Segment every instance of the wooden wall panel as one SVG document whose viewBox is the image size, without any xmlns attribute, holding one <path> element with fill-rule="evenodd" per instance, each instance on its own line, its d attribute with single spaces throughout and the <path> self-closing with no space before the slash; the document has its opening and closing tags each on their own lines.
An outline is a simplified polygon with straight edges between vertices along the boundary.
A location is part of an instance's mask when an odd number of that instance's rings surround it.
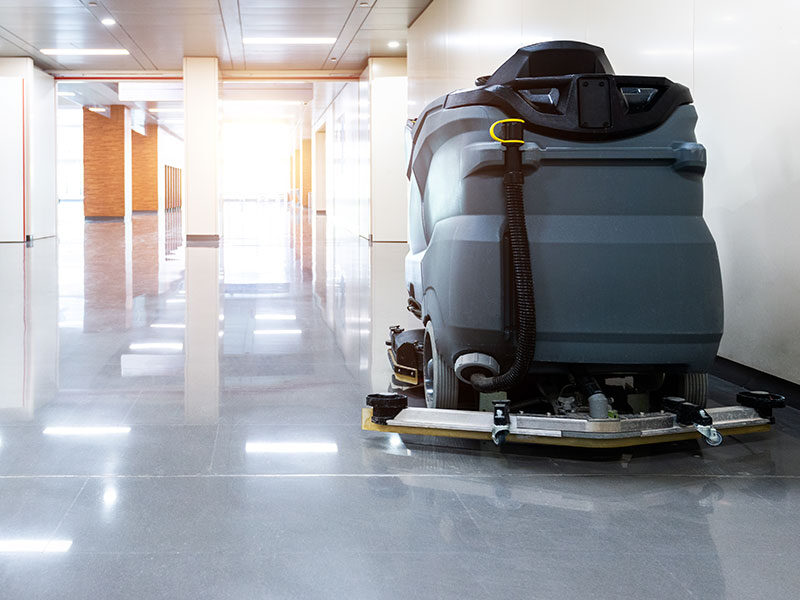
<svg viewBox="0 0 800 600">
<path fill-rule="evenodd" d="M 165 207 L 167 210 L 174 209 L 182 209 L 182 169 L 169 165 L 165 165 L 165 175 L 164 179 L 165 189 Z"/>
<path fill-rule="evenodd" d="M 126 181 L 125 174 L 126 152 L 130 153 L 130 143 L 126 143 L 126 139 L 130 134 L 130 121 L 126 106 L 116 105 L 108 107 L 109 116 L 93 112 L 84 107 L 83 111 L 84 163 L 84 213 L 86 217 L 126 217 L 126 186 L 131 183 Z"/>
<path fill-rule="evenodd" d="M 312 190 L 312 147 L 310 138 L 306 138 L 302 140 L 302 188 L 301 192 L 302 206 L 306 208 L 309 206 L 309 195 Z"/>
<path fill-rule="evenodd" d="M 142 135 L 135 131 L 131 131 L 132 143 L 132 211 L 158 211 L 158 124 L 147 124 L 145 127 L 146 135 Z"/>
</svg>

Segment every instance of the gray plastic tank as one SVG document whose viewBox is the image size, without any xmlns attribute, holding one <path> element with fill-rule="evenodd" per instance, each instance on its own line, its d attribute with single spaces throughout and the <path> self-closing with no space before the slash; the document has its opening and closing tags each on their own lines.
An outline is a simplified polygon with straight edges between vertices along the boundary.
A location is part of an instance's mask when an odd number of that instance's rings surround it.
<svg viewBox="0 0 800 600">
<path fill-rule="evenodd" d="M 427 325 L 426 352 L 437 359 L 429 368 L 439 374 L 439 387 L 455 385 L 451 373 L 457 357 L 469 353 L 486 354 L 504 368 L 514 359 L 515 308 L 503 193 L 504 147 L 488 135 L 493 122 L 509 118 L 524 118 L 524 200 L 535 292 L 537 343 L 531 367 L 532 372 L 653 373 L 705 373 L 716 355 L 723 328 L 721 280 L 716 246 L 703 217 L 703 184 L 707 153 L 694 134 L 697 117 L 687 88 L 660 77 L 625 77 L 615 75 L 602 49 L 577 42 L 549 42 L 522 48 L 490 77 L 479 79 L 475 89 L 454 92 L 431 103 L 415 121 L 409 122 L 410 250 L 405 263 L 410 301 Z M 454 392 L 442 392 L 437 406 L 455 407 Z"/>
</svg>

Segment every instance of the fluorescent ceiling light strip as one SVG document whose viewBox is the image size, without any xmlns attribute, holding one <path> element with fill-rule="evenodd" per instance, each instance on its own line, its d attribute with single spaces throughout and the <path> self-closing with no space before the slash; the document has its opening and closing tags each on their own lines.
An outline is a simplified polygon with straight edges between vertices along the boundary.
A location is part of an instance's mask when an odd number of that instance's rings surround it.
<svg viewBox="0 0 800 600">
<path fill-rule="evenodd" d="M 256 320 L 296 320 L 296 315 L 286 314 L 256 314 L 255 317 Z"/>
<path fill-rule="evenodd" d="M 301 334 L 303 330 L 297 329 L 272 329 L 268 330 L 255 330 L 254 333 L 256 335 L 292 335 Z"/>
<path fill-rule="evenodd" d="M 125 434 L 130 433 L 131 428 L 127 426 L 53 426 L 44 428 L 42 433 L 46 435 L 69 436 L 88 436 Z"/>
<path fill-rule="evenodd" d="M 183 350 L 183 343 L 179 342 L 141 342 L 139 343 L 132 343 L 128 346 L 130 350 L 174 350 L 179 351 Z"/>
<path fill-rule="evenodd" d="M 63 553 L 68 551 L 73 544 L 72 540 L 42 539 L 0 539 L 0 553 Z"/>
<path fill-rule="evenodd" d="M 107 108 L 103 107 L 89 107 L 88 110 L 92 112 L 105 112 Z"/>
<path fill-rule="evenodd" d="M 244 44 L 253 45 L 315 45 L 334 44 L 337 38 L 331 37 L 246 37 L 242 40 Z"/>
<path fill-rule="evenodd" d="M 263 453 L 276 454 L 307 454 L 312 453 L 317 454 L 334 453 L 338 453 L 338 445 L 335 443 L 323 442 L 246 442 L 245 452 L 259 454 Z"/>
<path fill-rule="evenodd" d="M 49 48 L 45 49 L 41 49 L 40 52 L 45 55 L 66 56 L 116 56 L 129 55 L 129 50 L 122 48 L 113 48 L 109 49 L 95 48 L 91 49 L 69 48 L 60 48 L 54 49 Z"/>
</svg>

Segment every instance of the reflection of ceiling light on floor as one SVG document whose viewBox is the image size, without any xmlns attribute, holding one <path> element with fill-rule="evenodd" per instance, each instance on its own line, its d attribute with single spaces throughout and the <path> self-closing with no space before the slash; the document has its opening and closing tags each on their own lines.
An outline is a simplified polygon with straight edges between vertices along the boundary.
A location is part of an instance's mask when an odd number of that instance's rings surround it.
<svg viewBox="0 0 800 600">
<path fill-rule="evenodd" d="M 130 433 L 131 428 L 127 426 L 79 426 L 75 427 L 71 426 L 53 426 L 44 428 L 42 433 L 46 435 L 71 436 L 87 436 L 108 435 L 125 434 Z"/>
<path fill-rule="evenodd" d="M 323 453 L 338 453 L 338 446 L 336 443 L 322 442 L 247 442 L 245 449 L 246 453 L 267 453 L 290 454 Z"/>
<path fill-rule="evenodd" d="M 72 540 L 36 539 L 0 539 L 0 553 L 63 553 L 68 551 L 72 545 Z"/>
<path fill-rule="evenodd" d="M 185 329 L 185 324 L 179 323 L 154 323 L 150 325 L 151 328 L 170 329 Z"/>
<path fill-rule="evenodd" d="M 256 320 L 296 320 L 296 315 L 286 314 L 256 314 L 255 317 Z"/>
<path fill-rule="evenodd" d="M 301 334 L 303 330 L 297 329 L 276 329 L 272 330 L 255 330 L 254 333 L 256 335 L 292 335 Z"/>
<path fill-rule="evenodd" d="M 128 346 L 130 350 L 170 350 L 179 351 L 183 350 L 183 343 L 179 342 L 141 342 L 139 343 L 132 343 Z"/>
<path fill-rule="evenodd" d="M 171 298 L 166 300 L 166 303 L 170 304 L 181 303 L 185 303 L 185 299 L 183 298 Z"/>
<path fill-rule="evenodd" d="M 112 506 L 117 503 L 118 496 L 118 492 L 114 487 L 110 486 L 105 489 L 103 496 L 103 501 L 104 505 L 108 507 Z"/>
<path fill-rule="evenodd" d="M 59 321 L 59 328 L 83 328 L 83 321 L 79 321 L 75 320 L 76 321 Z"/>
</svg>

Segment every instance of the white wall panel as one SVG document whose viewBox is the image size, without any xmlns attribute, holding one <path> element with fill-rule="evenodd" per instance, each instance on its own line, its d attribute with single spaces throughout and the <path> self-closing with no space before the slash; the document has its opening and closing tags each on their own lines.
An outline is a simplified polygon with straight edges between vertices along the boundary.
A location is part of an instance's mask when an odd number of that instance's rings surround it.
<svg viewBox="0 0 800 600">
<path fill-rule="evenodd" d="M 184 199 L 187 235 L 220 235 L 220 224 L 217 175 L 218 171 L 218 156 L 217 152 L 218 136 L 218 62 L 216 58 L 186 57 L 184 63 L 185 172 L 184 177 L 186 195 Z"/>
<path fill-rule="evenodd" d="M 23 77 L 4 77 L 0 76 L 0 131 L 2 131 L 2 140 L 0 144 L 0 189 L 3 193 L 0 197 L 0 242 L 24 241 L 25 234 L 23 229 L 25 186 L 25 164 L 23 150 Z"/>
<path fill-rule="evenodd" d="M 34 239 L 56 235 L 56 216 L 57 202 L 56 179 L 56 93 L 54 78 L 38 69 L 34 69 L 29 103 L 30 121 L 30 166 L 29 173 L 30 197 L 29 206 L 30 224 L 27 232 Z"/>
<path fill-rule="evenodd" d="M 407 191 L 408 183 L 405 172 L 405 137 L 407 93 L 406 58 L 370 58 L 369 63 L 369 111 L 368 115 L 370 157 L 367 165 L 370 171 L 369 201 L 363 212 L 371 216 L 371 233 L 373 241 L 407 241 Z"/>
<path fill-rule="evenodd" d="M 726 310 L 725 330 L 720 355 L 796 382 L 800 382 L 800 310 L 796 309 L 800 291 L 800 238 L 795 231 L 800 220 L 800 204 L 797 200 L 800 157 L 800 115 L 794 105 L 800 93 L 800 79 L 790 76 L 800 45 L 800 5 L 790 0 L 756 4 L 740 0 L 677 0 L 666 4 L 633 0 L 568 0 L 558 3 L 536 0 L 483 3 L 471 0 L 434 0 L 412 26 L 408 35 L 409 116 L 416 117 L 428 102 L 456 88 L 471 86 L 475 77 L 490 73 L 519 46 L 550 39 L 573 39 L 603 46 L 618 74 L 662 75 L 691 87 L 699 115 L 698 138 L 708 149 L 709 165 L 705 180 L 705 215 L 717 242 L 722 268 Z"/>
</svg>

